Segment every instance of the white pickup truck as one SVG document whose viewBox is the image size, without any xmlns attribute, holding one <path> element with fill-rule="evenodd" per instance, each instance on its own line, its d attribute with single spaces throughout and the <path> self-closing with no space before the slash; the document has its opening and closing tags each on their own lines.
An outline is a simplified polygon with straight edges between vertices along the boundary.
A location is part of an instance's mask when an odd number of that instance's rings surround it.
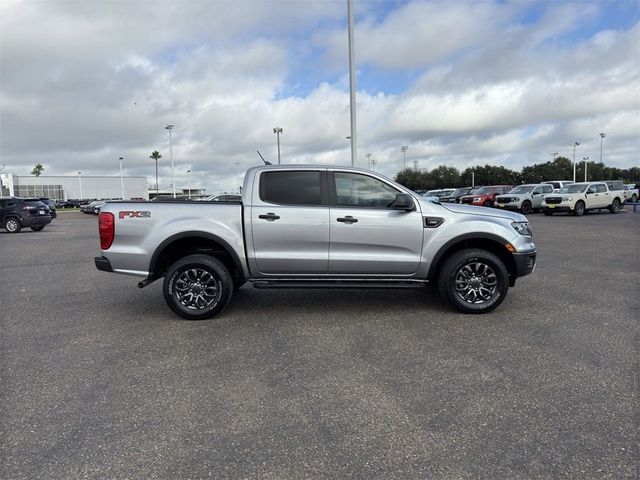
<svg viewBox="0 0 640 480">
<path fill-rule="evenodd" d="M 625 195 L 626 201 L 633 202 L 637 202 L 640 197 L 640 193 L 639 184 L 627 184 L 624 186 L 625 190 Z"/>
<path fill-rule="evenodd" d="M 577 183 L 566 186 L 566 192 L 562 193 L 556 193 L 545 196 L 541 205 L 545 215 L 549 216 L 557 212 L 566 212 L 580 217 L 590 210 L 595 210 L 608 209 L 611 213 L 616 214 L 620 211 L 622 205 L 625 199 L 623 189 L 611 190 L 609 185 L 616 187 L 619 182 L 604 182 L 585 182 Z"/>
</svg>

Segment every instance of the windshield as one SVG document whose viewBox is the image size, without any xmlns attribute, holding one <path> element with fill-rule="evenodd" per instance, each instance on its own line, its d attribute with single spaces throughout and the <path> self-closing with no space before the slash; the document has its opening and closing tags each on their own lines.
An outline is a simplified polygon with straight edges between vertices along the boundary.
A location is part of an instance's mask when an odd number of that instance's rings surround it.
<svg viewBox="0 0 640 480">
<path fill-rule="evenodd" d="M 469 190 L 468 188 L 459 188 L 461 189 L 457 189 L 450 195 L 453 196 L 461 196 L 467 194 Z"/>
<path fill-rule="evenodd" d="M 440 191 L 436 194 L 438 198 L 445 197 L 450 195 L 455 191 L 452 189 L 448 189 L 446 190 L 442 190 Z"/>
<path fill-rule="evenodd" d="M 559 193 L 567 193 L 569 186 L 565 186 L 561 188 L 560 188 L 558 192 Z"/>
<path fill-rule="evenodd" d="M 474 195 L 483 195 L 491 193 L 491 189 L 488 187 L 481 187 L 474 191 L 473 192 Z"/>
<path fill-rule="evenodd" d="M 422 196 L 427 197 L 433 197 L 437 196 L 437 194 L 441 191 L 439 190 L 431 190 L 429 191 L 428 191 Z"/>
<path fill-rule="evenodd" d="M 509 193 L 519 194 L 530 193 L 535 187 L 535 185 L 522 185 L 512 189 Z"/>
<path fill-rule="evenodd" d="M 589 184 L 573 184 L 566 187 L 564 188 L 567 188 L 566 193 L 581 193 L 585 191 L 588 185 Z"/>
</svg>

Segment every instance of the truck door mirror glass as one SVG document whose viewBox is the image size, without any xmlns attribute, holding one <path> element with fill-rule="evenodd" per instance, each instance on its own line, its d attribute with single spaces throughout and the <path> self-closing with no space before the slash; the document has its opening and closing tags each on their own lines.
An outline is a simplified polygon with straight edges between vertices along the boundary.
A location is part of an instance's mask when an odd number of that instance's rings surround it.
<svg viewBox="0 0 640 480">
<path fill-rule="evenodd" d="M 595 190 L 591 188 L 589 188 L 586 193 L 589 194 L 594 194 L 595 192 Z"/>
</svg>

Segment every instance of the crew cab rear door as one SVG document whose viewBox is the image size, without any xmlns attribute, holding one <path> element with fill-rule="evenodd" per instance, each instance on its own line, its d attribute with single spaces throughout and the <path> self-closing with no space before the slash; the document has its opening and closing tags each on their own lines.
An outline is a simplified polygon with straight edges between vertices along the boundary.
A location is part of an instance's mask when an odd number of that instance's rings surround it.
<svg viewBox="0 0 640 480">
<path fill-rule="evenodd" d="M 253 260 L 258 272 L 265 275 L 293 275 L 326 274 L 328 270 L 329 240 L 329 211 L 326 183 L 326 170 L 321 169 L 283 170 L 265 171 L 261 173 L 258 184 L 259 194 L 252 197 L 256 199 L 245 211 L 251 218 L 251 232 L 253 251 Z"/>
<path fill-rule="evenodd" d="M 329 274 L 376 275 L 390 275 L 409 276 L 416 273 L 420 264 L 424 232 L 423 219 L 419 206 L 413 211 L 396 210 L 388 207 L 395 199 L 396 194 L 401 192 L 391 185 L 378 178 L 362 173 L 333 171 L 328 173 L 330 208 L 330 233 Z"/>
</svg>

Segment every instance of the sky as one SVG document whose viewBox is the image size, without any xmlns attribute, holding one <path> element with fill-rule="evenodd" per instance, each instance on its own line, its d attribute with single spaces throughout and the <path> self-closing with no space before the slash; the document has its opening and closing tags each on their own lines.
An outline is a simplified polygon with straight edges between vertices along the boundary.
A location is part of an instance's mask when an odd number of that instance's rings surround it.
<svg viewBox="0 0 640 480">
<path fill-rule="evenodd" d="M 346 0 L 38 0 L 1 0 L 0 5 L 0 166 L 5 174 L 28 175 L 37 162 L 45 167 L 44 175 L 119 175 L 119 156 L 123 156 L 124 175 L 145 175 L 155 184 L 155 165 L 150 152 L 159 150 L 160 189 L 171 187 L 171 164 L 167 124 L 173 124 L 172 141 L 176 188 L 205 188 L 209 194 L 238 190 L 238 180 L 249 167 L 262 163 L 256 150 L 273 163 L 277 163 L 275 126 L 284 129 L 280 141 L 282 163 L 350 165 L 350 105 Z M 557 154 L 571 158 L 577 140 L 576 159 L 600 160 L 601 132 L 607 133 L 603 142 L 603 162 L 622 169 L 640 165 L 640 3 L 636 0 L 566 1 L 411 1 L 353 0 L 356 72 L 357 166 L 368 167 L 367 153 L 375 163 L 375 170 L 392 177 L 406 165 L 400 148 L 407 145 L 406 164 L 428 170 L 445 164 L 459 169 L 488 164 L 520 170 L 523 166 L 550 160 Z"/>
</svg>

